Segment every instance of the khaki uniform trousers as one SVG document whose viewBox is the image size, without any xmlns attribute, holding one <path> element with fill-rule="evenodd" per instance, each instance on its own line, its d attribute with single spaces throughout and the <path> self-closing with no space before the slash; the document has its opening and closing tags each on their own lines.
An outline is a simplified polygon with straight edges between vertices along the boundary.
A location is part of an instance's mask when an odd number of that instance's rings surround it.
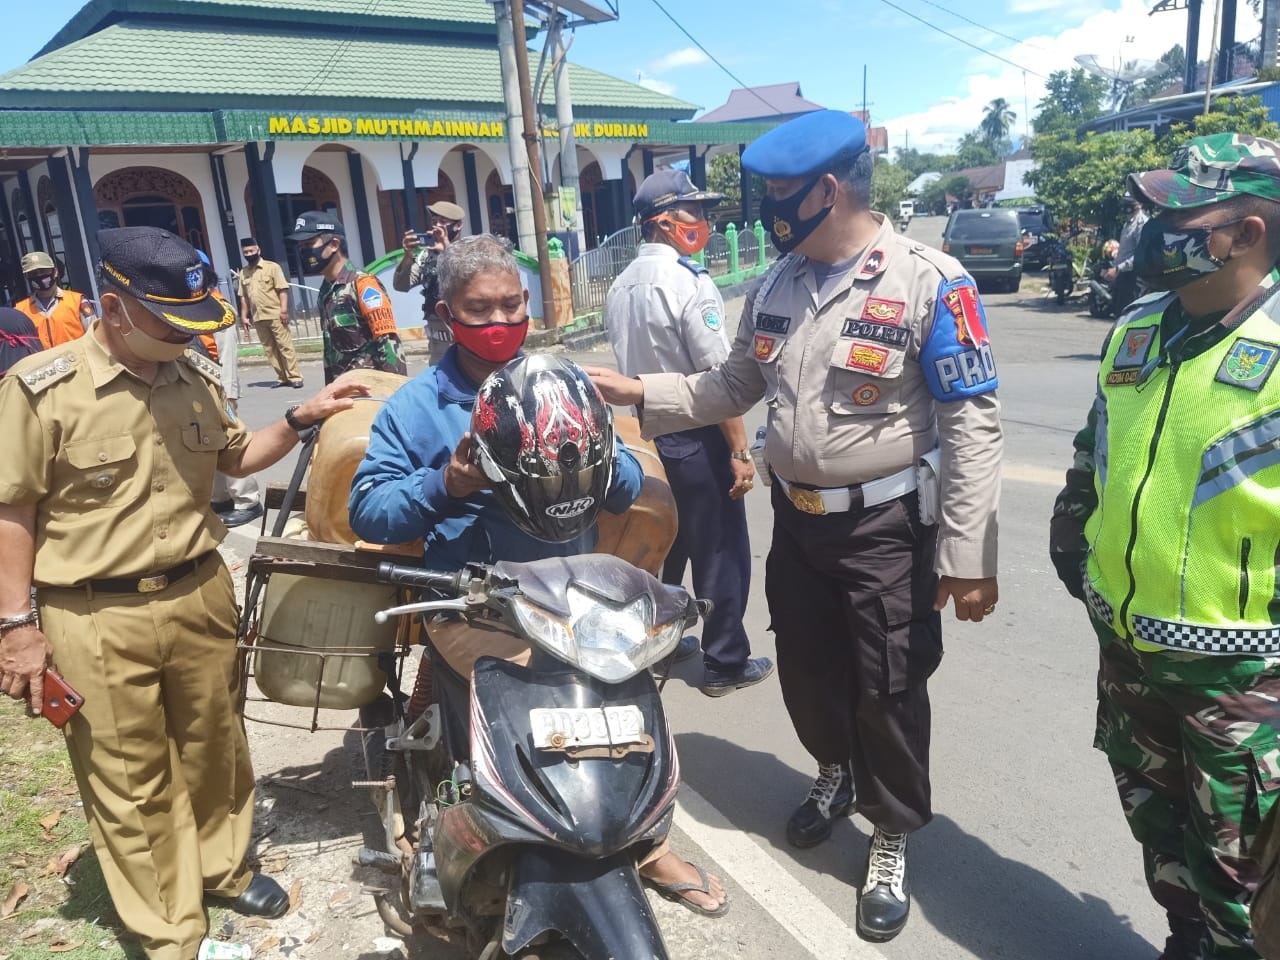
<svg viewBox="0 0 1280 960">
<path fill-rule="evenodd" d="M 527 666 L 532 651 L 527 642 L 505 630 L 477 622 L 469 624 L 460 620 L 444 620 L 431 623 L 428 628 L 431 643 L 450 667 L 461 676 L 470 678 L 476 662 L 481 656 L 490 656 Z M 666 855 L 671 850 L 668 836 L 664 839 L 637 863 L 642 868 Z"/>
<path fill-rule="evenodd" d="M 295 382 L 304 379 L 299 369 L 291 332 L 287 325 L 280 319 L 265 321 L 254 321 L 253 326 L 267 358 L 281 382 Z"/>
<path fill-rule="evenodd" d="M 87 589 L 40 589 L 42 626 L 52 645 L 55 664 L 85 701 L 64 731 L 95 848 L 112 900 L 124 924 L 140 936 L 148 960 L 193 960 L 207 930 L 203 893 L 233 898 L 243 892 L 252 876 L 243 866 L 252 830 L 254 779 L 238 701 L 239 685 L 236 654 L 237 610 L 231 576 L 216 552 L 192 573 L 163 590 L 148 594 L 93 593 Z"/>
</svg>

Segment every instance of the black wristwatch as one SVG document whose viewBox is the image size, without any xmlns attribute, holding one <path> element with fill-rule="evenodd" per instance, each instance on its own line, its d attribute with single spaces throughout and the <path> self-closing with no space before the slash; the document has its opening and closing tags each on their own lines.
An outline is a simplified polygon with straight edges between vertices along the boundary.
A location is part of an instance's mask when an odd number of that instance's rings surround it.
<svg viewBox="0 0 1280 960">
<path fill-rule="evenodd" d="M 313 424 L 303 424 L 296 416 L 296 410 L 301 406 L 295 404 L 287 408 L 285 412 L 284 417 L 288 426 L 296 432 L 300 433 L 310 428 Z"/>
</svg>

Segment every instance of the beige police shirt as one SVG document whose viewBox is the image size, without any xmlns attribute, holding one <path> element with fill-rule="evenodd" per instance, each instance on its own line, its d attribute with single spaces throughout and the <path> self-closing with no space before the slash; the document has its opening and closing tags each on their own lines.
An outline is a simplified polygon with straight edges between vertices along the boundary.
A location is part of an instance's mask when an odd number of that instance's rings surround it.
<svg viewBox="0 0 1280 960">
<path fill-rule="evenodd" d="M 236 466 L 252 435 L 228 410 L 215 363 L 190 351 L 177 361 L 160 364 L 154 385 L 143 382 L 110 356 L 96 337 L 96 323 L 89 334 L 71 343 L 19 361 L 0 382 L 0 428 L 7 442 L 0 463 L 0 502 L 12 505 L 36 504 L 34 582 L 37 587 L 70 586 L 92 579 L 146 576 L 201 556 L 220 544 L 227 530 L 209 509 L 214 473 Z"/>
<path fill-rule="evenodd" d="M 281 319 L 280 292 L 288 289 L 288 284 L 280 264 L 262 258 L 256 265 L 247 265 L 241 268 L 240 273 L 241 290 L 250 305 L 252 322 L 259 323 Z"/>
<path fill-rule="evenodd" d="M 689 377 L 666 373 L 640 377 L 645 388 L 643 432 L 647 438 L 744 414 L 761 398 L 768 404 L 766 459 L 777 474 L 789 482 L 824 488 L 852 485 L 890 475 L 916 463 L 922 454 L 939 445 L 942 459 L 941 517 L 936 569 L 943 575 L 970 578 L 995 576 L 1002 437 L 998 400 L 993 392 L 957 401 L 937 402 L 929 388 L 919 355 L 940 309 L 948 323 L 956 321 L 937 302 L 941 282 L 966 276 L 957 260 L 895 234 L 887 219 L 878 214 L 879 232 L 840 282 L 819 302 L 813 270 L 804 256 L 784 257 L 750 293 L 728 360 L 707 372 Z M 987 371 L 950 364 L 942 383 L 960 384 Z M 994 365 L 988 346 L 978 363 Z"/>
</svg>

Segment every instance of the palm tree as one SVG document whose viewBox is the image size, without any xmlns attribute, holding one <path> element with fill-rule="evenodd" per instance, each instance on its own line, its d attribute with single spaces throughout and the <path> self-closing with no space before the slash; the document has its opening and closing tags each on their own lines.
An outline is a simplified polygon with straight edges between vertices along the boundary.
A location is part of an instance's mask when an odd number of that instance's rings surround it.
<svg viewBox="0 0 1280 960">
<path fill-rule="evenodd" d="M 986 107 L 979 128 L 984 138 L 988 143 L 995 144 L 1007 137 L 1017 116 L 1004 98 L 995 98 Z"/>
</svg>

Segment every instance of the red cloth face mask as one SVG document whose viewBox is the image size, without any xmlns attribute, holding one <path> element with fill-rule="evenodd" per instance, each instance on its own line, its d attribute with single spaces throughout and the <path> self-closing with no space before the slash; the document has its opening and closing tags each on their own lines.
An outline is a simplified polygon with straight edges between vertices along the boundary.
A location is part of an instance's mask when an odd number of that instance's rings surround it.
<svg viewBox="0 0 1280 960">
<path fill-rule="evenodd" d="M 511 324 L 498 322 L 479 325 L 469 325 L 453 320 L 451 325 L 455 341 L 481 359 L 490 363 L 506 363 L 516 356 L 527 336 L 528 318 L 519 323 Z"/>
<path fill-rule="evenodd" d="M 709 239 L 710 229 L 708 222 L 703 220 L 692 223 L 681 222 L 666 212 L 653 218 L 653 220 L 668 238 L 677 251 L 686 256 L 691 256 L 704 249 Z"/>
</svg>

